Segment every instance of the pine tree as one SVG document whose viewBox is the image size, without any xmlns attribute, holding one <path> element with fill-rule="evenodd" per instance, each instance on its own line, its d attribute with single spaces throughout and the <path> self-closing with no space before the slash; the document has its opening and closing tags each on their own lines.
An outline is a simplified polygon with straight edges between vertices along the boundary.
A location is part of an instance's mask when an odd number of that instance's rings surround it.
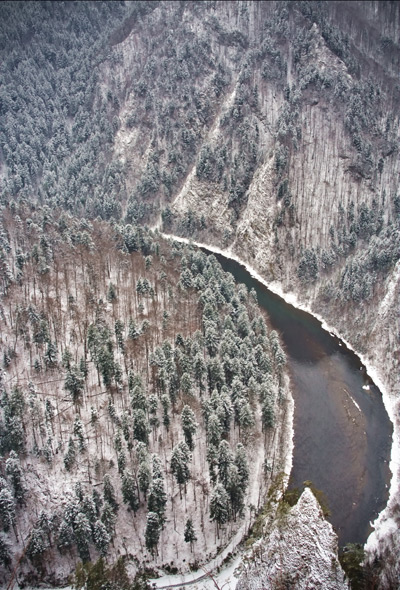
<svg viewBox="0 0 400 590">
<path fill-rule="evenodd" d="M 163 394 L 161 398 L 161 403 L 163 407 L 163 423 L 167 430 L 168 432 L 170 422 L 169 411 L 170 405 L 171 405 L 169 397 L 167 394 Z"/>
<path fill-rule="evenodd" d="M 186 443 L 192 452 L 194 447 L 193 436 L 195 435 L 198 425 L 196 422 L 195 416 L 193 412 L 189 406 L 185 405 L 182 411 L 181 416 L 182 428 Z"/>
<path fill-rule="evenodd" d="M 112 508 L 115 513 L 118 511 L 118 504 L 116 498 L 115 490 L 111 482 L 110 475 L 106 474 L 103 479 L 104 488 L 103 489 L 103 493 L 104 501 L 108 503 Z"/>
<path fill-rule="evenodd" d="M 57 358 L 58 354 L 56 345 L 50 341 L 48 341 L 46 351 L 44 357 L 46 367 L 51 368 L 55 367 L 57 364 Z"/>
<path fill-rule="evenodd" d="M 235 520 L 237 515 L 241 513 L 244 507 L 244 502 L 245 488 L 240 477 L 238 469 L 235 464 L 231 464 L 229 471 L 228 480 L 226 490 L 229 496 L 231 509 Z"/>
<path fill-rule="evenodd" d="M 11 492 L 7 487 L 3 487 L 0 492 L 0 518 L 2 525 L 3 530 L 7 532 L 14 523 L 15 521 L 15 509 L 14 500 Z"/>
<path fill-rule="evenodd" d="M 108 288 L 107 295 L 107 300 L 112 303 L 114 303 L 117 299 L 117 294 L 115 285 L 112 283 L 110 283 Z"/>
<path fill-rule="evenodd" d="M 86 450 L 87 446 L 85 439 L 83 426 L 82 422 L 78 416 L 77 415 L 74 422 L 73 431 L 75 436 L 77 437 L 78 441 L 79 452 L 82 453 Z"/>
<path fill-rule="evenodd" d="M 119 348 L 123 353 L 124 347 L 124 342 L 123 337 L 124 325 L 122 321 L 118 319 L 115 322 L 115 324 L 114 329 L 117 342 Z"/>
<path fill-rule="evenodd" d="M 217 447 L 221 441 L 222 431 L 220 420 L 215 412 L 213 412 L 208 416 L 207 427 L 207 440 L 208 444 Z"/>
<path fill-rule="evenodd" d="M 129 321 L 128 334 L 128 338 L 132 340 L 136 340 L 140 335 L 140 332 L 137 327 L 135 321 L 131 318 Z"/>
<path fill-rule="evenodd" d="M 147 516 L 145 536 L 146 547 L 151 551 L 152 555 L 154 555 L 154 550 L 158 543 L 161 531 L 161 525 L 159 517 L 157 513 L 150 511 Z"/>
<path fill-rule="evenodd" d="M 138 498 L 136 485 L 132 474 L 128 470 L 124 474 L 122 481 L 122 491 L 123 499 L 124 503 L 128 504 L 135 514 L 139 507 L 139 498 Z"/>
<path fill-rule="evenodd" d="M 246 490 L 249 480 L 249 470 L 246 452 L 244 447 L 241 443 L 237 443 L 236 450 L 234 462 L 237 468 L 240 478 L 241 484 Z"/>
<path fill-rule="evenodd" d="M 84 495 L 80 503 L 81 509 L 88 519 L 91 525 L 96 521 L 97 517 L 97 508 L 95 503 L 93 497 L 89 495 Z"/>
<path fill-rule="evenodd" d="M 186 484 L 190 477 L 190 472 L 188 463 L 191 459 L 191 457 L 188 445 L 183 441 L 177 444 L 172 451 L 171 460 L 170 464 L 172 473 L 174 474 L 180 489 L 181 494 L 181 486 L 185 484 L 185 492 L 186 490 Z"/>
<path fill-rule="evenodd" d="M 7 567 L 10 567 L 11 563 L 11 555 L 10 546 L 8 542 L 7 537 L 2 533 L 0 533 L 0 564 L 1 564 Z"/>
<path fill-rule="evenodd" d="M 229 521 L 229 498 L 227 492 L 222 484 L 217 484 L 213 491 L 211 495 L 210 502 L 210 520 L 217 522 L 217 532 L 219 535 L 219 527 Z"/>
<path fill-rule="evenodd" d="M 75 444 L 72 438 L 73 437 L 69 437 L 68 448 L 66 455 L 64 457 L 64 464 L 67 471 L 71 470 L 75 462 L 76 456 Z"/>
<path fill-rule="evenodd" d="M 40 527 L 34 527 L 31 532 L 26 552 L 29 558 L 36 564 L 41 561 L 42 557 L 44 553 L 48 547 L 48 543 L 45 535 L 43 531 Z"/>
<path fill-rule="evenodd" d="M 111 538 L 107 531 L 106 527 L 101 521 L 97 520 L 94 524 L 93 529 L 93 538 L 94 544 L 100 555 L 104 557 L 107 553 L 108 548 Z"/>
<path fill-rule="evenodd" d="M 81 401 L 84 388 L 84 379 L 79 369 L 75 366 L 71 366 L 67 372 L 64 385 L 64 389 L 70 393 L 73 403 L 76 404 L 80 403 Z"/>
<path fill-rule="evenodd" d="M 73 531 L 72 526 L 70 526 L 64 519 L 59 526 L 57 546 L 60 552 L 63 553 L 72 547 L 75 541 L 74 531 Z"/>
<path fill-rule="evenodd" d="M 143 493 L 145 498 L 149 489 L 151 481 L 151 470 L 149 465 L 147 461 L 144 461 L 139 464 L 138 473 L 137 475 L 139 488 L 142 493 Z"/>
<path fill-rule="evenodd" d="M 92 532 L 90 524 L 86 516 L 83 512 L 78 512 L 75 517 L 73 526 L 77 548 L 80 557 L 83 562 L 90 561 L 89 542 L 90 537 L 91 539 Z"/>
<path fill-rule="evenodd" d="M 188 372 L 184 372 L 181 377 L 181 382 L 180 384 L 182 392 L 184 395 L 188 395 L 191 393 L 192 387 L 192 381 L 189 373 Z"/>
<path fill-rule="evenodd" d="M 159 425 L 159 421 L 157 417 L 158 403 L 158 399 L 156 395 L 155 394 L 151 394 L 148 399 L 148 408 L 150 416 L 150 420 L 149 421 L 154 431 Z"/>
<path fill-rule="evenodd" d="M 255 422 L 254 416 L 249 403 L 245 400 L 241 405 L 238 420 L 239 424 L 242 429 L 246 430 L 254 426 Z"/>
<path fill-rule="evenodd" d="M 222 440 L 219 445 L 218 450 L 218 475 L 219 481 L 225 487 L 227 486 L 229 479 L 229 474 L 230 468 L 233 462 L 233 456 L 228 441 Z"/>
<path fill-rule="evenodd" d="M 197 541 L 197 537 L 196 536 L 195 531 L 192 520 L 190 517 L 186 522 L 184 534 L 184 539 L 186 543 L 190 543 L 191 548 L 191 552 L 193 548 L 193 543 Z"/>
<path fill-rule="evenodd" d="M 111 538 L 115 531 L 115 527 L 116 517 L 115 513 L 111 505 L 106 501 L 103 506 L 103 512 L 102 510 L 101 520 L 105 527 Z"/>
<path fill-rule="evenodd" d="M 149 497 L 148 502 L 148 507 L 151 512 L 155 512 L 159 516 L 160 527 L 164 521 L 164 517 L 166 504 L 167 500 L 163 479 L 159 477 L 155 478 L 157 479 L 153 479 L 150 489 Z"/>
<path fill-rule="evenodd" d="M 211 481 L 214 485 L 217 480 L 217 474 L 216 469 L 218 462 L 218 448 L 212 444 L 207 444 L 206 458 L 209 465 L 209 472 Z"/>
<path fill-rule="evenodd" d="M 123 474 L 126 466 L 126 456 L 124 451 L 122 450 L 121 449 L 117 456 L 118 472 L 121 474 Z"/>
<path fill-rule="evenodd" d="M 18 456 L 16 452 L 12 450 L 10 453 L 9 457 L 6 461 L 6 474 L 10 477 L 12 486 L 13 486 L 15 499 L 20 503 L 22 502 L 25 494 L 25 490 L 22 481 L 22 472 L 20 462 Z"/>
<path fill-rule="evenodd" d="M 162 479 L 164 478 L 163 474 L 162 463 L 160 458 L 155 452 L 152 456 L 152 474 L 153 480 L 158 478 Z"/>
<path fill-rule="evenodd" d="M 148 439 L 149 431 L 147 419 L 145 413 L 142 409 L 137 409 L 133 411 L 133 435 L 134 439 L 144 442 L 146 444 L 148 444 Z"/>
</svg>

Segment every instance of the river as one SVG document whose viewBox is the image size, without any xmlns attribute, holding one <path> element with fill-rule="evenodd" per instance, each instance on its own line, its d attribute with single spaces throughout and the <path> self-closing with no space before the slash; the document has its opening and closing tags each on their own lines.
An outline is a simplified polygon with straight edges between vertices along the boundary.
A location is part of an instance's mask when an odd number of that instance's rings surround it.
<svg viewBox="0 0 400 590">
<path fill-rule="evenodd" d="M 340 547 L 348 543 L 365 543 L 372 529 L 371 524 L 386 505 L 390 481 L 389 465 L 392 439 L 392 426 L 383 404 L 381 392 L 371 381 L 357 356 L 337 338 L 322 328 L 321 323 L 311 315 L 295 308 L 273 293 L 249 274 L 245 268 L 235 261 L 215 254 L 224 269 L 232 273 L 236 280 L 256 290 L 259 304 L 267 311 L 272 327 L 279 332 L 285 348 L 295 404 L 294 425 L 294 449 L 293 464 L 289 487 L 302 487 L 304 481 L 310 480 L 315 487 L 325 494 L 331 514 L 329 518 L 338 535 Z"/>
</svg>

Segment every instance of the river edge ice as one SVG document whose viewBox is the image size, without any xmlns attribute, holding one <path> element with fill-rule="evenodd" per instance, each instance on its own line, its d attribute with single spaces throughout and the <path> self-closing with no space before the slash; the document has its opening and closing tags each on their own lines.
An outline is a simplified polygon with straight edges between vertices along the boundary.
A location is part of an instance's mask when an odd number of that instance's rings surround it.
<svg viewBox="0 0 400 590">
<path fill-rule="evenodd" d="M 365 548 L 369 551 L 374 551 L 378 544 L 377 534 L 382 534 L 393 529 L 391 516 L 385 512 L 399 490 L 400 482 L 400 437 L 397 432 L 395 417 L 396 413 L 395 402 L 387 390 L 383 377 L 377 367 L 373 366 L 367 358 L 352 347 L 350 343 L 343 337 L 337 329 L 329 325 L 323 317 L 311 310 L 309 306 L 299 301 L 298 296 L 291 292 L 284 292 L 281 283 L 277 281 L 268 282 L 253 268 L 232 251 L 232 246 L 225 250 L 218 247 L 160 231 L 159 228 L 154 228 L 163 238 L 195 246 L 223 256 L 234 261 L 243 266 L 250 275 L 273 293 L 279 296 L 287 303 L 300 310 L 308 313 L 320 322 L 323 329 L 341 340 L 360 360 L 370 378 L 377 386 L 381 392 L 384 406 L 393 427 L 390 462 L 389 467 L 391 474 L 391 479 L 387 504 L 371 525 L 373 529 L 365 544 Z M 400 264 L 397 263 L 395 271 L 389 282 L 388 290 L 383 303 L 391 297 L 396 285 L 400 278 Z"/>
</svg>

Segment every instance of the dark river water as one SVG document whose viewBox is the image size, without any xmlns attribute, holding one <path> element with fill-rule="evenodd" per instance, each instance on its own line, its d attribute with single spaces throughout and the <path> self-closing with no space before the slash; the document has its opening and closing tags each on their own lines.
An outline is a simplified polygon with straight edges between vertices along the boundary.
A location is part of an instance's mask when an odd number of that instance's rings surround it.
<svg viewBox="0 0 400 590">
<path fill-rule="evenodd" d="M 294 453 L 290 487 L 301 487 L 304 481 L 309 480 L 325 494 L 331 514 L 330 519 L 339 537 L 340 547 L 349 542 L 364 543 L 372 529 L 370 524 L 386 504 L 390 479 L 389 463 L 391 447 L 392 426 L 383 404 L 380 391 L 370 380 L 358 357 L 343 344 L 339 339 L 322 329 L 321 323 L 309 314 L 294 308 L 253 278 L 241 265 L 220 255 L 215 255 L 225 270 L 231 272 L 236 280 L 256 290 L 259 304 L 268 312 L 272 327 L 280 333 L 287 355 L 287 361 L 295 403 L 294 426 Z"/>
</svg>

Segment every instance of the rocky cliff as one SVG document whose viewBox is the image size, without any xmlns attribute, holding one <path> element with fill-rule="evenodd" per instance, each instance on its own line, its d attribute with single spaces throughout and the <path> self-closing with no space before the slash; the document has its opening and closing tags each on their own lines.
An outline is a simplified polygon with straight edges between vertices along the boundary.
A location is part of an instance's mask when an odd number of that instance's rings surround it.
<svg viewBox="0 0 400 590">
<path fill-rule="evenodd" d="M 337 538 L 331 526 L 324 518 L 317 500 L 309 488 L 306 488 L 295 506 L 290 509 L 278 510 L 275 520 L 267 524 L 265 537 L 253 549 L 244 564 L 243 572 L 237 585 L 237 590 L 267 590 L 288 587 L 300 590 L 310 588 L 329 590 L 345 590 L 349 587 L 337 558 Z"/>
</svg>

